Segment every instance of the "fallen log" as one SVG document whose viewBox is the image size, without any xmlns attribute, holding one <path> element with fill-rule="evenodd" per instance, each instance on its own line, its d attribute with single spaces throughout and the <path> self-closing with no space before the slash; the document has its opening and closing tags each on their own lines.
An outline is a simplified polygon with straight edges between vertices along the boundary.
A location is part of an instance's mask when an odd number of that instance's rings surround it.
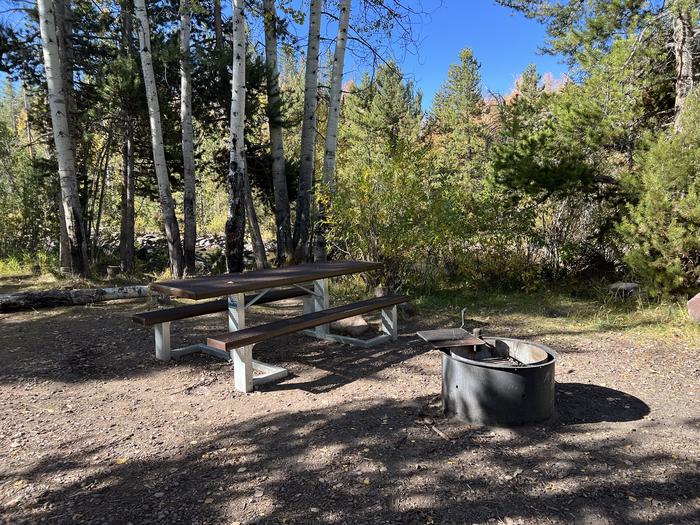
<svg viewBox="0 0 700 525">
<path fill-rule="evenodd" d="M 83 305 L 98 302 L 120 299 L 128 299 L 146 297 L 150 295 L 148 286 L 136 285 L 105 288 L 63 290 L 59 289 L 30 292 L 22 292 L 0 295 L 0 313 L 7 313 L 31 309 L 56 307 L 63 306 Z"/>
</svg>

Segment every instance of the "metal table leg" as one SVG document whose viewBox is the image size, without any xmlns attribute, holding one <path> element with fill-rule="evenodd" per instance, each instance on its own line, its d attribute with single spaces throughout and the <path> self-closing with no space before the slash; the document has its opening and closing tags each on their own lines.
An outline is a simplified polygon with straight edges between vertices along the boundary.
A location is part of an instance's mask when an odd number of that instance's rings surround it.
<svg viewBox="0 0 700 525">
<path fill-rule="evenodd" d="M 328 279 L 320 279 L 314 281 L 313 311 L 315 312 L 325 310 L 329 308 Z M 315 332 L 318 337 L 322 337 L 329 333 L 329 324 L 321 325 L 315 328 Z"/>
</svg>

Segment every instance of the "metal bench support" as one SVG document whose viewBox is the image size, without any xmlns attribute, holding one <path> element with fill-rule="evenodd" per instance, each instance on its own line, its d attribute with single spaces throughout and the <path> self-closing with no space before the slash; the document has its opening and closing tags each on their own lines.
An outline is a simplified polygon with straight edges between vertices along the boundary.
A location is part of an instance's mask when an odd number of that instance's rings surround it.
<svg viewBox="0 0 700 525">
<path fill-rule="evenodd" d="M 321 311 L 329 308 L 328 279 L 320 279 L 314 281 L 314 291 L 315 293 L 313 297 L 313 311 Z M 321 325 L 315 328 L 315 333 L 321 337 L 329 333 L 329 324 Z"/>
<path fill-rule="evenodd" d="M 165 322 L 154 325 L 155 338 L 156 358 L 163 361 L 169 361 L 171 357 L 170 328 L 170 322 Z"/>
<path fill-rule="evenodd" d="M 155 334 L 156 356 L 159 360 L 167 361 L 172 358 L 196 352 L 201 352 L 233 362 L 234 388 L 242 392 L 251 392 L 254 386 L 283 378 L 288 375 L 288 370 L 252 359 L 253 344 L 233 349 L 229 352 L 201 344 L 191 345 L 183 348 L 171 349 L 170 330 L 170 322 L 154 324 Z M 392 340 L 396 340 L 398 336 L 397 305 L 381 308 L 381 326 L 382 334 L 366 340 L 330 333 L 330 324 L 319 325 L 302 333 L 324 340 L 340 342 L 346 344 L 368 348 Z M 313 281 L 313 292 L 299 285 L 297 287 L 313 293 L 303 296 L 305 313 L 329 310 L 328 279 L 318 279 Z M 245 328 L 245 297 L 243 292 L 228 296 L 227 320 L 229 333 Z M 270 290 L 266 289 L 249 301 L 249 305 L 256 303 Z M 263 373 L 254 377 L 253 370 Z"/>
<path fill-rule="evenodd" d="M 395 305 L 388 308 L 383 308 L 381 311 L 381 321 L 382 331 L 386 334 L 390 336 L 391 340 L 396 340 L 398 336 L 398 329 L 397 306 Z"/>
<path fill-rule="evenodd" d="M 231 358 L 233 362 L 234 384 L 235 389 L 242 392 L 251 392 L 253 389 L 252 345 L 236 348 L 231 351 Z"/>
<path fill-rule="evenodd" d="M 181 348 L 171 350 L 172 357 L 179 357 L 198 352 L 205 353 L 230 362 L 233 361 L 234 367 L 234 384 L 237 390 L 249 392 L 256 386 L 278 380 L 288 376 L 288 370 L 271 364 L 262 362 L 251 358 L 250 363 L 250 372 L 249 377 L 253 384 L 247 385 L 248 376 L 246 376 L 247 368 L 245 360 L 237 364 L 234 351 L 231 352 L 232 355 L 225 351 L 212 348 L 204 344 L 196 344 Z M 238 380 L 239 376 L 243 376 L 243 380 L 242 388 L 239 388 Z M 253 376 L 252 370 L 254 370 L 262 373 L 259 375 Z M 252 345 L 244 349 L 250 349 L 252 354 Z M 242 389 L 249 385 L 249 390 Z M 237 376 L 237 370 L 240 370 Z"/>
<path fill-rule="evenodd" d="M 230 360 L 233 364 L 234 384 L 235 389 L 241 392 L 251 392 L 254 386 L 276 380 L 288 376 L 288 371 L 284 368 L 254 360 L 252 356 L 253 344 L 239 348 L 232 349 L 230 353 Z M 242 292 L 228 297 L 228 328 L 230 332 L 245 328 L 245 296 Z M 202 345 L 207 353 L 225 358 L 227 353 Z M 264 291 L 248 304 L 252 305 L 270 289 Z M 254 378 L 253 369 L 264 373 Z"/>
<path fill-rule="evenodd" d="M 235 331 L 245 327 L 245 295 L 241 293 L 228 296 L 228 331 Z"/>
<path fill-rule="evenodd" d="M 319 334 L 317 330 L 304 330 L 302 333 L 309 336 L 324 340 L 343 343 L 364 348 L 370 348 L 386 342 L 396 340 L 398 337 L 397 305 L 381 309 L 381 326 L 383 334 L 374 337 L 369 339 L 363 339 L 331 333 L 329 331 Z"/>
<path fill-rule="evenodd" d="M 204 344 L 197 344 L 175 349 L 171 349 L 170 322 L 154 324 L 156 354 L 157 360 L 168 361 L 174 357 L 179 357 L 197 352 L 206 353 L 233 363 L 234 385 L 237 390 L 243 392 L 251 392 L 255 386 L 277 380 L 288 376 L 288 371 L 284 368 L 252 359 L 252 353 L 253 345 L 233 349 L 230 353 L 210 347 Z M 243 293 L 229 296 L 227 316 L 229 332 L 245 328 L 245 297 Z M 260 371 L 261 375 L 253 376 L 253 370 Z M 256 297 L 257 301 L 266 291 Z M 251 301 L 251 305 L 256 301 Z"/>
</svg>

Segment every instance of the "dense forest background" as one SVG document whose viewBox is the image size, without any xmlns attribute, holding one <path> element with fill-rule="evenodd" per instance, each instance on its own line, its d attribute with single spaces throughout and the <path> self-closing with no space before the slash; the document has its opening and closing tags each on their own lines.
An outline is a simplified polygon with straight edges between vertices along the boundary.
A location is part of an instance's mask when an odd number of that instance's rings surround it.
<svg viewBox="0 0 700 525">
<path fill-rule="evenodd" d="M 420 93 L 391 57 L 391 46 L 416 44 L 410 29 L 421 13 L 408 2 L 373 0 L 310 2 L 234 1 L 234 10 L 216 0 L 147 2 L 153 80 L 144 73 L 144 43 L 137 1 L 39 0 L 48 7 L 57 37 L 84 238 L 80 239 L 89 262 L 82 269 L 70 259 L 71 222 L 65 218 L 54 127 L 49 109 L 39 12 L 34 4 L 6 0 L 13 19 L 0 27 L 0 66 L 7 75 L 0 102 L 0 258 L 7 269 L 39 264 L 48 270 L 66 266 L 79 273 L 101 272 L 106 264 L 120 264 L 126 273 L 160 272 L 169 267 L 174 274 L 236 270 L 240 264 L 263 266 L 321 258 L 354 258 L 384 262 L 383 285 L 421 293 L 456 284 L 530 289 L 549 283 L 623 277 L 638 280 L 654 295 L 686 294 L 700 285 L 700 101 L 696 86 L 699 41 L 697 1 L 596 1 L 498 0 L 546 25 L 549 37 L 544 47 L 567 58 L 570 75 L 556 80 L 530 67 L 522 72 L 511 94 L 484 93 L 479 60 L 467 46 L 457 57 L 431 107 L 424 111 Z M 231 78 L 236 105 L 236 33 L 245 39 L 245 120 L 242 170 L 232 168 L 235 141 Z M 158 97 L 165 166 L 158 166 L 147 87 L 151 82 Z M 345 43 L 355 62 L 365 64 L 366 74 L 338 77 L 338 60 Z M 163 180 L 168 184 L 179 234 L 174 238 L 168 225 Z M 245 31 L 235 22 L 236 8 L 245 9 Z M 186 99 L 190 98 L 191 140 L 187 139 Z M 178 244 L 185 266 L 176 263 Z"/>
</svg>

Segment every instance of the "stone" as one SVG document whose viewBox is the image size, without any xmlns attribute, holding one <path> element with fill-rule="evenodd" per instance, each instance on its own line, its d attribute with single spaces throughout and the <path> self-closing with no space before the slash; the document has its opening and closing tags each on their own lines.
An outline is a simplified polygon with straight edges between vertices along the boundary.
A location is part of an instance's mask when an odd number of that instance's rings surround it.
<svg viewBox="0 0 700 525">
<path fill-rule="evenodd" d="M 369 325 L 362 315 L 361 315 L 339 320 L 331 323 L 331 330 L 334 332 L 346 335 L 353 337 L 357 337 L 365 333 L 369 329 Z"/>
<path fill-rule="evenodd" d="M 398 312 L 401 317 L 405 319 L 411 318 L 415 316 L 418 312 L 416 308 L 413 304 L 409 303 L 403 303 L 398 305 Z"/>
<path fill-rule="evenodd" d="M 634 295 L 638 294 L 640 290 L 640 286 L 638 283 L 630 282 L 623 282 L 619 281 L 612 284 L 607 288 L 616 295 Z"/>
<path fill-rule="evenodd" d="M 691 319 L 695 321 L 700 323 L 700 293 L 696 295 L 688 301 L 687 306 L 688 312 Z"/>
</svg>

